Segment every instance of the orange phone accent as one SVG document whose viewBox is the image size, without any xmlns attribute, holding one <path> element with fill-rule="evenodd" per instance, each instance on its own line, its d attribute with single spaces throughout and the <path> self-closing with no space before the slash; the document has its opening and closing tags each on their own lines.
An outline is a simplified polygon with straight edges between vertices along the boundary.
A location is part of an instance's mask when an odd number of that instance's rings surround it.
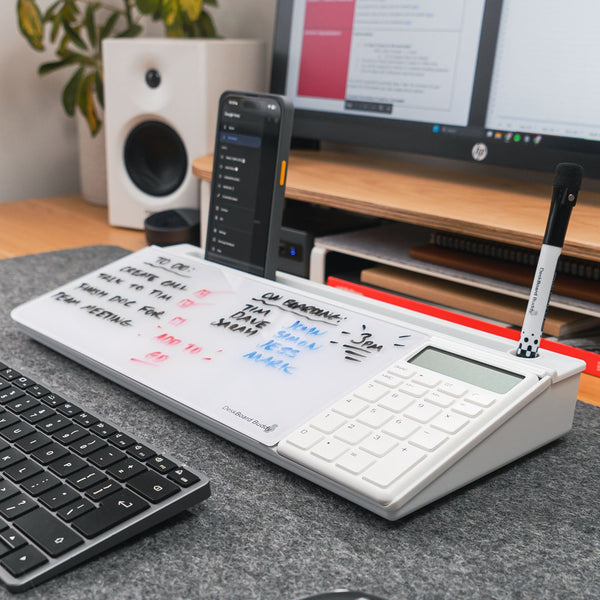
<svg viewBox="0 0 600 600">
<path fill-rule="evenodd" d="M 284 159 L 281 164 L 280 179 L 280 186 L 283 186 L 285 182 L 286 166 L 286 162 Z"/>
</svg>

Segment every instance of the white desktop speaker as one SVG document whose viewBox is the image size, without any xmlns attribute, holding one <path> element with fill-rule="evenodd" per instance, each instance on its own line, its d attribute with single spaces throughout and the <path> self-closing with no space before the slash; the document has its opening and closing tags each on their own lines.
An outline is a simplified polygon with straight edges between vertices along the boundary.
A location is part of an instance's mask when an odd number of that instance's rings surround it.
<svg viewBox="0 0 600 600">
<path fill-rule="evenodd" d="M 103 42 L 103 51 L 108 208 L 110 225 L 143 230 L 145 218 L 155 212 L 175 208 L 199 208 L 199 183 L 192 173 L 192 160 L 213 151 L 219 97 L 224 90 L 264 91 L 266 84 L 266 56 L 264 43 L 257 40 L 167 39 L 108 39 Z"/>
</svg>

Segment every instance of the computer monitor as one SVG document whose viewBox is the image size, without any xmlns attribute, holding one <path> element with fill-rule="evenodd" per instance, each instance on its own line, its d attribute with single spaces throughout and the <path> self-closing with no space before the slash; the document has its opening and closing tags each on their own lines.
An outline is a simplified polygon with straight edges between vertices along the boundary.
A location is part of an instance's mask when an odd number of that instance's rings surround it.
<svg viewBox="0 0 600 600">
<path fill-rule="evenodd" d="M 600 178 L 600 36 L 597 29 L 600 18 L 600 2 L 589 0 L 413 0 L 279 0 L 276 21 L 271 90 L 289 96 L 295 105 L 294 137 L 459 159 L 478 163 L 550 171 L 560 162 L 576 162 L 583 165 L 586 177 Z"/>
</svg>

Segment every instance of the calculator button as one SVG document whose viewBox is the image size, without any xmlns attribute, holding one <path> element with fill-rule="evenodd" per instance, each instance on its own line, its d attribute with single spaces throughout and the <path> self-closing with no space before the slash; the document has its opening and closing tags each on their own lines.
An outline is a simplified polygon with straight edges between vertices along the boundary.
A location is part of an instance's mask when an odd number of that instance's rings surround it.
<svg viewBox="0 0 600 600">
<path fill-rule="evenodd" d="M 388 391 L 389 388 L 381 384 L 371 381 L 367 383 L 362 385 L 354 391 L 355 395 L 364 400 L 368 402 L 375 402 L 385 395 Z"/>
<path fill-rule="evenodd" d="M 463 416 L 450 412 L 446 412 L 441 414 L 432 421 L 431 426 L 435 428 L 450 434 L 455 434 L 468 424 L 470 420 Z"/>
<path fill-rule="evenodd" d="M 423 428 L 418 431 L 409 439 L 409 443 L 427 451 L 434 451 L 444 443 L 448 439 L 447 435 L 440 431 L 436 431 L 435 429 Z"/>
<path fill-rule="evenodd" d="M 318 443 L 311 451 L 312 454 L 326 461 L 330 462 L 335 460 L 341 456 L 348 448 L 348 445 L 336 439 L 327 439 Z"/>
<path fill-rule="evenodd" d="M 398 362 L 389 369 L 389 372 L 395 375 L 404 379 L 408 379 L 412 377 L 415 373 L 415 369 L 402 362 Z"/>
<path fill-rule="evenodd" d="M 465 395 L 468 391 L 466 386 L 457 382 L 449 381 L 445 381 L 439 386 L 439 390 L 456 398 L 459 398 Z"/>
<path fill-rule="evenodd" d="M 360 448 L 377 457 L 382 457 L 395 447 L 399 443 L 396 439 L 388 435 L 381 433 L 374 433 L 363 441 L 360 445 Z"/>
<path fill-rule="evenodd" d="M 430 389 L 417 383 L 411 380 L 411 381 L 404 381 L 400 389 L 405 393 L 416 398 L 420 398 L 424 396 Z"/>
<path fill-rule="evenodd" d="M 406 439 L 416 431 L 419 429 L 419 425 L 416 423 L 404 417 L 400 417 L 388 422 L 383 429 L 384 432 L 402 440 Z"/>
<path fill-rule="evenodd" d="M 354 396 L 349 396 L 337 402 L 332 408 L 332 410 L 341 414 L 348 418 L 356 417 L 360 413 L 369 406 L 369 404 Z"/>
<path fill-rule="evenodd" d="M 341 456 L 335 465 L 355 475 L 357 475 L 361 473 L 375 462 L 375 458 L 371 455 L 359 449 L 352 449 Z"/>
<path fill-rule="evenodd" d="M 425 395 L 425 400 L 443 408 L 447 408 L 455 402 L 455 398 L 445 393 L 443 393 L 438 390 L 432 390 Z"/>
<path fill-rule="evenodd" d="M 384 488 L 388 487 L 403 475 L 413 468 L 425 458 L 426 454 L 414 447 L 405 445 L 394 449 L 383 458 L 379 460 L 366 471 L 362 476 L 363 479 L 379 487 Z"/>
<path fill-rule="evenodd" d="M 309 427 L 305 427 L 296 431 L 289 436 L 286 441 L 295 446 L 303 450 L 308 450 L 323 438 L 323 434 L 317 430 Z"/>
<path fill-rule="evenodd" d="M 452 410 L 462 415 L 470 417 L 475 417 L 482 413 L 482 409 L 475 405 L 464 401 L 462 401 L 453 406 Z"/>
<path fill-rule="evenodd" d="M 361 413 L 357 420 L 360 422 L 373 428 L 379 428 L 394 416 L 392 412 L 378 406 L 376 406 Z"/>
<path fill-rule="evenodd" d="M 379 406 L 397 413 L 406 409 L 415 400 L 415 398 L 400 391 L 393 391 L 384 396 L 378 403 Z"/>
<path fill-rule="evenodd" d="M 344 424 L 346 420 L 343 416 L 334 412 L 329 412 L 329 411 L 320 415 L 311 421 L 311 426 L 325 433 L 332 433 Z"/>
<path fill-rule="evenodd" d="M 375 382 L 386 386 L 390 388 L 396 388 L 401 383 L 402 379 L 390 372 L 384 372 L 375 377 Z"/>
<path fill-rule="evenodd" d="M 442 381 L 439 375 L 432 373 L 424 372 L 420 372 L 413 375 L 412 381 L 419 384 L 429 388 L 433 388 L 438 385 Z"/>
<path fill-rule="evenodd" d="M 466 396 L 465 400 L 483 408 L 487 408 L 494 404 L 495 399 L 492 395 L 473 391 Z"/>
<path fill-rule="evenodd" d="M 427 423 L 440 413 L 440 408 L 428 403 L 424 401 L 420 401 L 410 406 L 405 412 L 404 415 L 420 423 Z"/>
<path fill-rule="evenodd" d="M 361 441 L 371 432 L 370 428 L 364 425 L 357 423 L 347 423 L 336 432 L 335 437 L 349 444 L 354 445 L 358 444 Z"/>
</svg>

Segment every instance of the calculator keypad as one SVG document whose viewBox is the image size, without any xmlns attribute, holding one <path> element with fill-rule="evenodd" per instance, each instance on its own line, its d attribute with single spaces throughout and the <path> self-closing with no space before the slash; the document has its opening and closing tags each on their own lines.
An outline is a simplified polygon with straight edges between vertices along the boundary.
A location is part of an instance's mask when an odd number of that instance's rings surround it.
<svg viewBox="0 0 600 600">
<path fill-rule="evenodd" d="M 490 410 L 498 401 L 498 396 L 484 390 L 400 361 L 373 377 L 291 434 L 277 446 L 280 454 L 381 503 L 391 502 L 410 485 L 441 464 L 475 431 L 480 429 Z"/>
</svg>

